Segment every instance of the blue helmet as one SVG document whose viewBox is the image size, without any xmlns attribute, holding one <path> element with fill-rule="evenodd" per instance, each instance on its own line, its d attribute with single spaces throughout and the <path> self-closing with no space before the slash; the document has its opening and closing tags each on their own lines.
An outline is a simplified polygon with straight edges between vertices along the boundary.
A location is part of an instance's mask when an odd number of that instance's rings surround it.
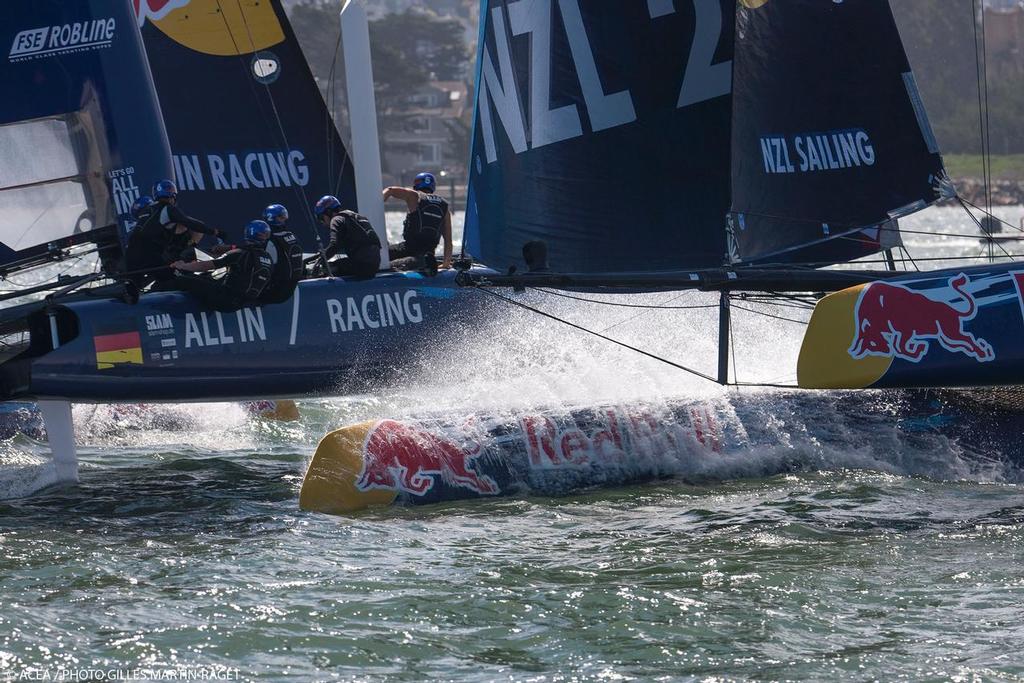
<svg viewBox="0 0 1024 683">
<path fill-rule="evenodd" d="M 414 178 L 413 189 L 419 191 L 424 191 L 432 194 L 436 188 L 436 179 L 431 173 L 420 173 Z"/>
<path fill-rule="evenodd" d="M 153 197 L 149 195 L 142 195 L 133 203 L 130 209 L 130 213 L 134 218 L 138 219 L 140 215 L 143 211 L 154 203 Z"/>
<path fill-rule="evenodd" d="M 340 209 L 341 208 L 341 204 L 337 197 L 330 195 L 325 195 L 318 200 L 315 206 L 315 213 L 318 218 L 326 214 L 328 215 Z"/>
<path fill-rule="evenodd" d="M 248 242 L 262 242 L 269 238 L 271 231 L 270 227 L 264 220 L 254 220 L 247 224 L 244 231 L 244 239 Z"/>
<path fill-rule="evenodd" d="M 153 196 L 156 200 L 165 199 L 172 199 L 177 197 L 178 190 L 174 182 L 167 179 L 156 182 L 153 188 Z"/>
<path fill-rule="evenodd" d="M 263 212 L 263 218 L 270 226 L 283 227 L 286 223 L 289 217 L 286 207 L 280 204 L 273 204 L 266 207 Z"/>
</svg>

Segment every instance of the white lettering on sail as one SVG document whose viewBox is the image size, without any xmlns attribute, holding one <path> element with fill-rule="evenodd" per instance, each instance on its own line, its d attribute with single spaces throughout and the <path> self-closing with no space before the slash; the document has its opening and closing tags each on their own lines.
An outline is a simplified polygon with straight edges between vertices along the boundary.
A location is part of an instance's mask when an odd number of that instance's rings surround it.
<svg viewBox="0 0 1024 683">
<path fill-rule="evenodd" d="M 491 117 L 492 102 L 513 148 L 517 154 L 527 150 L 527 146 L 520 101 L 512 68 L 511 53 L 506 34 L 501 7 L 495 7 L 491 13 L 501 80 L 497 76 L 488 46 L 484 45 L 482 59 L 482 78 L 479 110 L 480 122 L 484 140 L 485 152 L 488 163 L 496 161 L 497 157 L 495 138 Z"/>
<path fill-rule="evenodd" d="M 198 155 L 173 155 L 175 174 L 180 188 L 188 190 L 206 190 L 208 183 L 215 190 L 239 190 L 306 186 L 310 179 L 310 171 L 304 155 L 300 150 L 284 151 L 258 151 L 243 153 L 213 153 L 205 155 L 205 169 Z"/>
<path fill-rule="evenodd" d="M 592 129 L 595 132 L 626 124 L 636 120 L 636 115 L 631 94 L 626 90 L 611 94 L 605 94 L 603 89 L 577 0 L 559 0 L 559 5 L 576 70 L 583 92 Z"/>
<path fill-rule="evenodd" d="M 715 52 L 721 37 L 723 23 L 721 7 L 719 0 L 693 0 L 696 13 L 696 26 L 692 45 L 678 100 L 677 107 L 681 108 L 731 93 L 732 60 L 712 65 Z"/>
<path fill-rule="evenodd" d="M 649 14 L 652 19 L 671 14 L 675 11 L 673 4 L 673 0 L 647 0 Z"/>
<path fill-rule="evenodd" d="M 826 132 L 794 135 L 790 138 L 783 136 L 764 136 L 758 139 L 765 172 L 771 174 L 841 170 L 864 166 L 874 166 L 876 159 L 875 149 L 867 132 L 861 129 L 846 129 Z M 791 163 L 790 148 L 795 149 L 798 165 Z"/>
<path fill-rule="evenodd" d="M 531 147 L 536 148 L 582 135 L 582 126 L 576 105 L 571 104 L 555 109 L 550 109 L 551 39 L 551 25 L 552 13 L 551 0 L 521 1 L 509 5 L 510 24 L 514 35 L 531 34 L 531 75 L 530 92 L 531 114 Z"/>
</svg>

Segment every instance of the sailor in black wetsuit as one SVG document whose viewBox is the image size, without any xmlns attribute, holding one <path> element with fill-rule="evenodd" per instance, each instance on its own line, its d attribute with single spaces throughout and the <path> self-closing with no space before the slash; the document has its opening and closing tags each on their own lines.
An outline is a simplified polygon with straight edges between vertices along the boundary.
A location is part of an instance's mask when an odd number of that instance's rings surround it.
<svg viewBox="0 0 1024 683">
<path fill-rule="evenodd" d="M 130 234 L 125 254 L 125 270 L 131 273 L 130 280 L 139 290 L 154 281 L 165 281 L 173 278 L 175 273 L 166 267 L 172 262 L 180 260 L 183 251 L 205 234 L 223 238 L 223 232 L 206 226 L 203 222 L 187 216 L 176 206 L 177 188 L 171 180 L 162 180 L 155 184 L 153 192 L 155 203 L 140 212 L 139 222 Z"/>
<path fill-rule="evenodd" d="M 265 247 L 273 262 L 273 270 L 271 278 L 261 297 L 263 303 L 281 303 L 288 300 L 292 295 L 298 282 L 305 277 L 302 248 L 294 234 L 287 230 L 288 211 L 282 204 L 274 204 L 265 208 L 263 213 L 264 221 L 271 226 L 272 231 Z"/>
<path fill-rule="evenodd" d="M 384 202 L 391 198 L 405 200 L 408 209 L 403 228 L 403 242 L 388 247 L 392 267 L 401 270 L 410 270 L 423 267 L 425 255 L 433 256 L 442 236 L 444 240 L 444 254 L 441 268 L 450 268 L 452 256 L 452 231 L 450 210 L 447 201 L 435 194 L 436 184 L 434 176 L 429 173 L 420 173 L 414 180 L 413 189 L 398 187 L 387 187 L 383 193 Z"/>
<path fill-rule="evenodd" d="M 174 288 L 194 295 L 213 310 L 225 311 L 235 310 L 247 304 L 257 303 L 271 278 L 273 267 L 271 259 L 265 248 L 271 233 L 270 227 L 263 221 L 252 221 L 245 227 L 245 243 L 230 250 L 219 258 L 207 261 L 177 261 L 171 264 L 172 268 L 185 272 L 174 278 Z M 220 268 L 228 268 L 226 275 L 220 280 L 189 274 L 206 272 Z"/>
<path fill-rule="evenodd" d="M 340 201 L 335 196 L 325 195 L 316 203 L 315 212 L 322 225 L 329 226 L 330 232 L 330 240 L 324 255 L 329 259 L 340 252 L 346 254 L 347 258 L 342 258 L 330 263 L 331 274 L 337 276 L 353 276 L 359 278 L 371 278 L 379 271 L 381 246 L 380 240 L 368 219 L 354 211 L 342 210 Z M 321 255 L 315 255 L 308 262 L 318 260 Z"/>
</svg>

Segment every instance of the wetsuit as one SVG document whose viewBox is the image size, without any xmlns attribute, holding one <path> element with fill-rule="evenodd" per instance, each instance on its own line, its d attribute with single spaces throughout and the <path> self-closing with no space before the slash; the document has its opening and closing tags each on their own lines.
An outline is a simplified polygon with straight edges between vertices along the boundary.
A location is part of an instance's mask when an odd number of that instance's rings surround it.
<svg viewBox="0 0 1024 683">
<path fill-rule="evenodd" d="M 188 216 L 175 206 L 167 203 L 159 202 L 147 213 L 142 214 L 138 223 L 129 236 L 125 255 L 126 271 L 133 273 L 131 280 L 140 289 L 151 282 L 174 278 L 174 272 L 165 267 L 180 258 L 181 252 L 189 246 L 190 231 L 213 235 L 217 232 L 200 221 Z M 176 224 L 188 228 L 185 232 L 175 233 Z M 154 269 L 150 272 L 144 272 L 148 269 Z"/>
<path fill-rule="evenodd" d="M 227 274 L 220 280 L 188 273 L 178 274 L 173 281 L 173 288 L 196 296 L 205 305 L 215 310 L 224 311 L 235 310 L 247 304 L 258 302 L 271 277 L 273 269 L 272 259 L 262 245 L 243 245 L 214 260 L 218 267 L 228 267 Z"/>
<path fill-rule="evenodd" d="M 286 231 L 278 231 L 272 233 L 267 243 L 266 249 L 274 264 L 271 279 L 261 297 L 261 301 L 267 303 L 280 303 L 288 300 L 293 294 L 298 282 L 304 277 L 304 269 L 302 249 L 293 233 Z"/>
<path fill-rule="evenodd" d="M 352 276 L 360 278 L 372 278 L 380 268 L 380 240 L 369 221 L 362 215 L 345 209 L 334 216 L 330 223 L 330 241 L 324 253 L 329 259 L 341 251 L 348 257 L 330 263 L 332 274 L 338 276 Z"/>
<path fill-rule="evenodd" d="M 438 195 L 421 193 L 416 210 L 407 214 L 403 226 L 403 242 L 389 246 L 389 257 L 392 262 L 392 266 L 400 270 L 419 267 L 422 257 L 428 254 L 433 255 L 443 235 L 446 218 L 449 212 L 448 202 Z"/>
</svg>

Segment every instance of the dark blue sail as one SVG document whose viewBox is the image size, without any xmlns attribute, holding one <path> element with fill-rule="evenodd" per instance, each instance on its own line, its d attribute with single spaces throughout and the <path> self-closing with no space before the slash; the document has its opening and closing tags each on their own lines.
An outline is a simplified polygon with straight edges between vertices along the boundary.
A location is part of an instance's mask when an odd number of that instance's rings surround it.
<svg viewBox="0 0 1024 683">
<path fill-rule="evenodd" d="M 734 0 L 654 0 L 612 3 L 601 0 L 540 0 L 525 2 L 483 1 L 477 79 L 479 84 L 472 150 L 465 244 L 471 254 L 498 268 L 522 261 L 522 244 L 539 238 L 547 241 L 551 267 L 562 272 L 643 271 L 721 265 L 726 258 L 725 219 L 729 206 L 729 132 Z"/>
<path fill-rule="evenodd" d="M 110 242 L 124 237 L 130 224 L 129 208 L 149 179 L 171 173 L 171 159 L 163 123 L 130 0 L 7 0 L 0 9 L 0 42 L 8 52 L 0 64 L 0 78 L 6 94 L 0 106 L 0 244 L 0 265 L 25 259 L 88 240 Z"/>
<path fill-rule="evenodd" d="M 272 203 L 285 204 L 291 215 L 290 225 L 307 250 L 314 250 L 311 204 L 323 194 L 336 194 L 346 206 L 356 208 L 353 168 L 279 0 L 260 2 L 220 2 L 216 0 L 137 0 L 139 20 L 168 131 L 183 210 L 240 239 L 242 226 Z"/>
<path fill-rule="evenodd" d="M 779 0 L 760 2 L 742 1 L 737 11 L 733 93 L 731 255 L 735 262 L 839 262 L 870 254 L 899 242 L 892 219 L 922 208 L 938 198 L 935 187 L 944 167 L 888 3 L 884 0 L 833 2 L 818 0 Z"/>
</svg>

